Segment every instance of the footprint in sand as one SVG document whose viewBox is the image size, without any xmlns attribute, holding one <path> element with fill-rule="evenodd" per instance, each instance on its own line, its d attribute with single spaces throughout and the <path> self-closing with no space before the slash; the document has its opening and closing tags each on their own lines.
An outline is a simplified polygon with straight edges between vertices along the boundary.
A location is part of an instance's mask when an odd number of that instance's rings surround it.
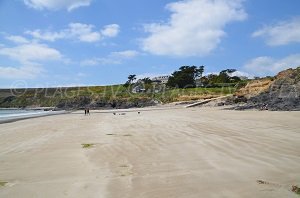
<svg viewBox="0 0 300 198">
<path fill-rule="evenodd" d="M 123 164 L 119 166 L 120 170 L 119 168 L 119 176 L 124 177 L 128 176 L 133 175 L 132 168 L 131 166 L 126 164 Z"/>
</svg>

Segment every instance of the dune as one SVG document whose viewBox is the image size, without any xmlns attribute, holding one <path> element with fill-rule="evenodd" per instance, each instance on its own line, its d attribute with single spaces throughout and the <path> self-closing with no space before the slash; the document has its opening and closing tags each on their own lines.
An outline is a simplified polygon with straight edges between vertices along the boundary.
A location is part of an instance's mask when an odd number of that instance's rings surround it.
<svg viewBox="0 0 300 198">
<path fill-rule="evenodd" d="M 125 112 L 105 111 L 91 111 L 91 116 L 84 116 L 83 112 L 35 118 L 0 125 L 0 184 L 0 197 L 20 197 L 24 198 L 41 197 L 66 197 L 151 198 L 158 197 L 187 198 L 212 197 L 248 198 L 300 197 L 290 189 L 300 184 L 300 124 L 299 120 L 300 112 L 238 111 L 223 110 L 216 108 L 198 108 L 156 109 L 148 109 L 130 110 Z"/>
</svg>

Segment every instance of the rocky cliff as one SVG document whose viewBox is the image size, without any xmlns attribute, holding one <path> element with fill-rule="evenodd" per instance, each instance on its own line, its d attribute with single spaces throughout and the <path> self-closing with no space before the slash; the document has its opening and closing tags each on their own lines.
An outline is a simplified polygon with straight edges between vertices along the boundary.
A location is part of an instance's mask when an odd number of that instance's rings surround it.
<svg viewBox="0 0 300 198">
<path fill-rule="evenodd" d="M 242 101 L 246 102 L 246 104 L 238 107 L 235 109 L 245 109 L 254 108 L 258 109 L 279 110 L 287 110 L 285 111 L 294 110 L 300 110 L 300 67 L 294 69 L 289 69 L 281 72 L 273 78 L 267 78 L 259 80 L 254 80 L 250 82 L 244 87 L 240 89 L 236 92 L 234 100 L 237 102 Z"/>
</svg>

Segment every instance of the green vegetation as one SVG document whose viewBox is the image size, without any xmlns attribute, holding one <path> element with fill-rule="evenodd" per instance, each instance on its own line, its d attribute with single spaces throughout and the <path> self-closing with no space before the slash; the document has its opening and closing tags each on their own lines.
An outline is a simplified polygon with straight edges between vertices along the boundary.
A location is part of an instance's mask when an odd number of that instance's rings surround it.
<svg viewBox="0 0 300 198">
<path fill-rule="evenodd" d="M 227 84 L 236 84 L 240 82 L 241 80 L 240 78 L 236 76 L 232 76 L 233 73 L 237 71 L 234 69 L 227 69 L 222 71 L 218 74 L 210 74 L 207 76 L 205 76 L 200 79 L 204 86 L 214 87 L 219 86 L 223 86 Z"/>
<path fill-rule="evenodd" d="M 130 87 L 132 85 L 133 81 L 137 80 L 136 79 L 136 75 L 129 75 L 128 78 L 127 82 L 122 86 L 126 87 Z"/>
<path fill-rule="evenodd" d="M 183 66 L 179 68 L 179 70 L 174 72 L 170 77 L 167 83 L 167 86 L 171 87 L 186 88 L 196 87 L 196 78 L 202 76 L 202 75 L 204 71 L 204 66 L 200 66 L 199 68 L 195 66 Z"/>
<path fill-rule="evenodd" d="M 297 186 L 292 186 L 292 192 L 296 193 L 296 194 L 300 195 L 300 188 Z"/>
<path fill-rule="evenodd" d="M 10 90 L 0 90 L 0 107 L 20 107 L 37 106 L 60 107 L 66 104 L 74 105 L 76 104 L 75 108 L 80 108 L 91 103 L 95 103 L 100 107 L 108 104 L 119 103 L 136 103 L 140 101 L 156 100 L 165 103 L 179 101 L 181 101 L 184 97 L 194 99 L 210 96 L 219 96 L 231 94 L 235 91 L 235 84 L 231 84 L 226 87 L 213 87 L 207 88 L 203 87 L 195 88 L 188 88 L 184 89 L 178 88 L 170 89 L 172 88 L 164 88 L 157 93 L 153 92 L 137 93 L 135 94 L 131 93 L 129 89 L 121 85 L 105 86 L 62 88 L 36 89 L 21 89 L 17 90 L 20 94 L 12 95 Z"/>
<path fill-rule="evenodd" d="M 102 86 L 80 87 L 50 88 L 22 89 L 9 90 L 5 89 L 0 90 L 0 107 L 13 107 L 17 108 L 41 106 L 46 107 L 56 107 L 62 109 L 79 109 L 88 106 L 98 108 L 119 108 L 142 107 L 152 105 L 156 103 L 165 103 L 204 99 L 221 96 L 234 93 L 237 87 L 245 86 L 246 81 L 242 81 L 237 77 L 230 77 L 235 70 L 229 69 L 221 71 L 219 75 L 212 74 L 207 76 L 202 76 L 204 70 L 204 66 L 197 67 L 195 66 L 183 66 L 172 74 L 167 85 L 158 82 L 154 82 L 149 78 L 144 78 L 135 82 L 136 78 L 134 74 L 128 76 L 127 82 L 123 85 Z M 135 87 L 140 87 L 136 94 L 132 92 Z"/>
<path fill-rule="evenodd" d="M 152 84 L 152 80 L 148 77 L 141 79 L 142 82 L 147 85 L 151 85 Z"/>
<path fill-rule="evenodd" d="M 234 69 L 227 69 L 222 71 L 218 74 L 210 74 L 206 76 L 203 76 L 204 68 L 204 66 L 200 66 L 199 68 L 195 66 L 183 66 L 179 68 L 179 70 L 174 72 L 170 77 L 167 84 L 168 87 L 177 88 L 193 88 L 198 86 L 207 87 L 216 87 L 233 86 L 242 81 L 239 77 L 233 75 L 233 73 L 237 71 Z"/>
<path fill-rule="evenodd" d="M 82 148 L 90 148 L 94 146 L 96 144 L 90 144 L 92 143 L 88 144 L 81 144 L 82 146 Z"/>
<path fill-rule="evenodd" d="M 8 182 L 2 181 L 0 181 L 0 187 L 4 187 Z"/>
</svg>

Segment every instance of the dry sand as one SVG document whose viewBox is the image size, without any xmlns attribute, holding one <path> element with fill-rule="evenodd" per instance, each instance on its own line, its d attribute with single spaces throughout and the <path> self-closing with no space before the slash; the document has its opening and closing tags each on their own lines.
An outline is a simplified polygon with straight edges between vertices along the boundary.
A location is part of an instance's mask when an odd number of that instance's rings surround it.
<svg viewBox="0 0 300 198">
<path fill-rule="evenodd" d="M 0 187 L 0 197 L 25 198 L 41 197 L 45 198 L 70 197 L 99 198 L 103 197 L 112 198 L 221 198 L 250 197 L 248 198 L 300 197 L 290 190 L 292 185 L 300 185 L 300 112 L 291 112 L 227 111 L 214 108 L 193 108 L 191 109 L 174 109 L 143 111 L 139 115 L 136 111 L 126 113 L 126 115 L 114 115 L 110 113 L 93 113 L 89 116 L 85 116 L 80 112 L 71 114 L 29 119 L 0 125 L 0 182 L 9 182 L 4 186 Z M 90 143 L 95 144 L 90 148 L 81 148 L 83 143 Z M 256 180 L 262 180 L 261 184 Z"/>
</svg>

